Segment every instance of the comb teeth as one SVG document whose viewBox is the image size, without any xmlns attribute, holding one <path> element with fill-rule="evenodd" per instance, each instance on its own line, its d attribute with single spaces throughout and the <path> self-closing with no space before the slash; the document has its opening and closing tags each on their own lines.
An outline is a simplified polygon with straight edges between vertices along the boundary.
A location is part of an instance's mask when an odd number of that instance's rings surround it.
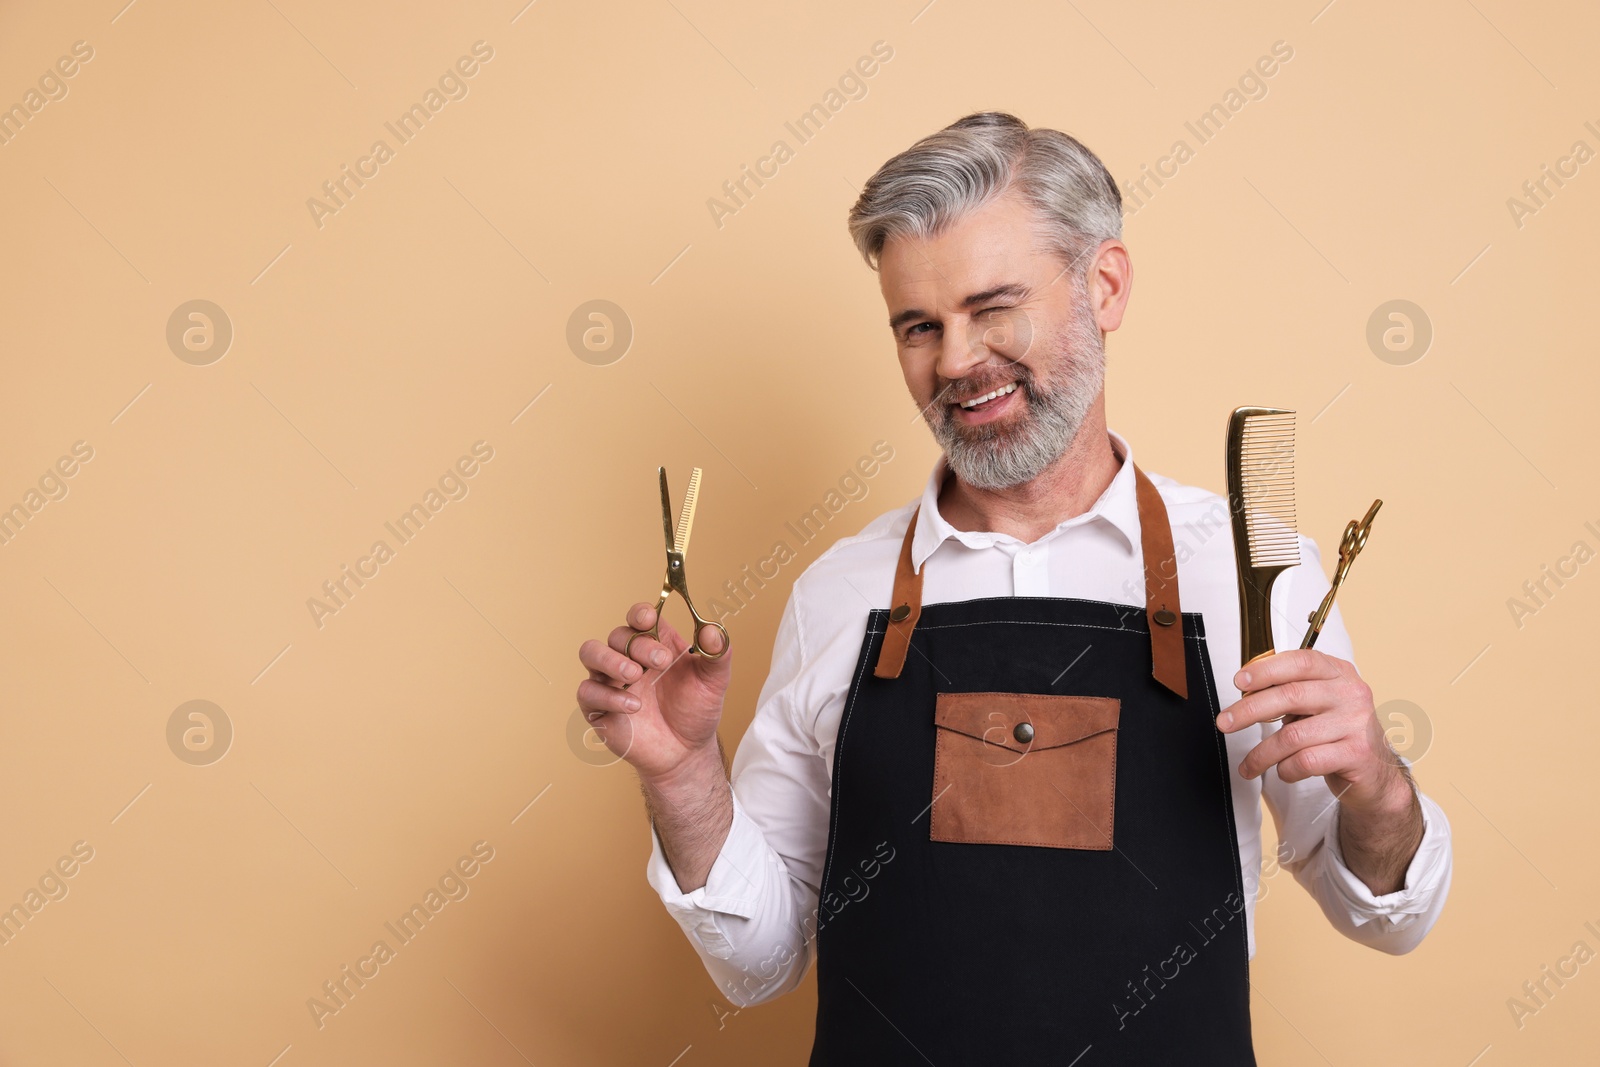
<svg viewBox="0 0 1600 1067">
<path fill-rule="evenodd" d="M 695 467 L 692 471 L 680 513 L 675 535 L 675 550 L 681 552 L 686 550 L 693 522 L 698 490 L 701 478 L 701 468 Z"/>
<path fill-rule="evenodd" d="M 1251 566 L 1294 566 L 1300 563 L 1294 491 L 1294 412 L 1246 416 L 1242 430 L 1240 453 L 1241 491 Z"/>
</svg>

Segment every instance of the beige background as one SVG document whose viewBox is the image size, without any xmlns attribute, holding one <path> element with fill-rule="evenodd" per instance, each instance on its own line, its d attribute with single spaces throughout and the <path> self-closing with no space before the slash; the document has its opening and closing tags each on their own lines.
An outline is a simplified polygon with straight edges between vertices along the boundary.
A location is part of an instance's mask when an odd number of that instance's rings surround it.
<svg viewBox="0 0 1600 1067">
<path fill-rule="evenodd" d="M 1506 201 L 1600 126 L 1593 6 L 1472 1 L 1190 4 L 835 2 L 785 9 L 712 0 L 362 5 L 108 1 L 0 9 L 0 104 L 18 103 L 78 40 L 94 54 L 0 151 L 4 389 L 0 391 L 0 507 L 17 505 L 79 440 L 94 454 L 0 551 L 1 905 L 19 902 L 79 840 L 94 854 L 0 951 L 0 1061 L 10 1064 L 802 1064 L 809 1048 L 815 988 L 733 1015 L 642 878 L 648 833 L 631 773 L 569 739 L 579 644 L 654 592 L 662 570 L 654 467 L 706 469 L 691 580 L 709 600 L 882 438 L 896 458 L 730 625 L 738 663 L 723 735 L 731 750 L 748 723 L 789 583 L 825 546 L 918 492 L 936 452 L 899 379 L 876 285 L 843 229 L 856 189 L 889 154 L 969 111 L 994 106 L 1079 135 L 1125 183 L 1187 139 L 1194 155 L 1126 223 L 1137 278 L 1126 326 L 1110 339 L 1109 412 L 1147 469 L 1220 490 L 1226 413 L 1245 402 L 1300 410 L 1300 516 L 1331 561 L 1342 526 L 1380 495 L 1387 504 L 1341 606 L 1377 697 L 1418 704 L 1410 755 L 1455 827 L 1456 879 L 1443 920 L 1417 952 L 1391 959 L 1340 939 L 1288 876 L 1266 879 L 1251 1002 L 1262 1063 L 1548 1064 L 1593 1056 L 1600 966 L 1587 966 L 1519 1029 L 1506 1002 L 1600 926 L 1592 663 L 1600 565 L 1587 564 L 1518 628 L 1506 602 L 1581 541 L 1600 549 L 1594 442 L 1593 252 L 1600 164 L 1588 163 L 1519 227 Z M 321 1030 L 306 1003 L 481 840 L 494 859 Z M 306 205 L 479 40 L 494 57 L 320 229 Z M 604 367 L 579 360 L 565 340 L 569 315 L 596 298 L 624 308 L 635 334 L 625 357 Z M 165 340 L 169 316 L 196 298 L 219 304 L 235 330 L 224 358 L 201 367 L 178 359 Z M 1394 298 L 1419 304 L 1435 332 L 1423 359 L 1393 366 L 1368 348 L 1368 317 Z M 196 767 L 168 748 L 167 720 L 191 699 L 219 705 L 235 733 L 223 759 Z M 407 545 L 384 531 L 480 440 L 494 455 Z M 880 40 L 894 54 L 805 146 L 784 130 Z M 1185 130 L 1279 40 L 1294 54 L 1208 144 Z M 782 137 L 795 156 L 720 228 L 705 202 Z M 383 537 L 396 555 L 319 628 L 306 602 Z"/>
</svg>

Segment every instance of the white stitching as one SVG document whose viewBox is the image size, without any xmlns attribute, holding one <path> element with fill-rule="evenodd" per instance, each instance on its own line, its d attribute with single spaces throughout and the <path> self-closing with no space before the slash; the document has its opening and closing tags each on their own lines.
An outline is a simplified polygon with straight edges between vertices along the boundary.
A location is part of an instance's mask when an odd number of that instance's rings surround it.
<svg viewBox="0 0 1600 1067">
<path fill-rule="evenodd" d="M 985 625 L 1029 625 L 1094 629 L 1147 637 L 1151 634 L 1148 629 L 1139 629 L 1103 626 L 1095 624 L 1048 622 L 1034 620 L 994 619 L 968 623 L 920 624 L 913 633 L 925 630 L 956 628 Z M 1203 634 L 1184 634 L 1185 640 L 1198 641 L 1203 640 Z"/>
<path fill-rule="evenodd" d="M 1148 604 L 1127 604 L 1091 598 L 1021 595 L 1007 596 L 975 597 L 960 601 L 935 601 L 923 606 L 951 604 L 970 604 L 1014 600 L 1044 602 L 1069 602 L 1102 606 L 1107 606 L 1137 608 L 1142 611 L 1147 609 Z M 1186 611 L 1181 613 L 1186 616 L 1198 616 L 1203 613 Z"/>
<path fill-rule="evenodd" d="M 1214 742 L 1220 753 L 1223 772 L 1222 786 L 1225 803 L 1233 814 L 1234 832 L 1228 835 L 1234 859 L 1234 870 L 1240 873 L 1240 892 L 1245 892 L 1241 857 L 1238 845 L 1237 823 L 1238 813 L 1233 807 L 1233 799 L 1229 777 L 1231 770 L 1223 733 L 1213 728 Z M 1213 724 L 1219 711 L 1216 701 L 1215 687 L 1210 675 L 1209 655 L 1203 650 L 1200 658 L 1203 677 Z M 1241 937 L 1248 967 L 1249 951 L 1249 900 L 1244 900 L 1247 922 L 1241 925 Z"/>
<path fill-rule="evenodd" d="M 840 764 L 842 747 L 850 718 L 865 670 L 872 644 L 872 636 L 883 632 L 872 627 L 873 615 L 881 609 L 870 609 L 867 632 L 868 642 L 862 651 L 861 661 L 835 742 L 834 767 Z M 840 783 L 835 775 L 830 779 L 831 799 L 830 828 L 828 838 L 828 851 L 825 860 L 824 875 L 819 886 L 819 907 L 825 898 L 827 875 L 832 874 L 832 858 L 837 839 L 837 827 L 840 802 L 839 793 Z"/>
</svg>

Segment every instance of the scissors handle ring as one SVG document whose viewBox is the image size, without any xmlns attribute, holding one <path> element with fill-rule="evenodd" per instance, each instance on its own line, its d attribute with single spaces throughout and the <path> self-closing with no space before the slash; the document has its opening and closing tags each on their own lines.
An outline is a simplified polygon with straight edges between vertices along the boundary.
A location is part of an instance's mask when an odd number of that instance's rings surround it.
<svg viewBox="0 0 1600 1067">
<path fill-rule="evenodd" d="M 727 630 L 721 623 L 695 616 L 694 636 L 690 648 L 691 652 L 712 660 L 719 659 L 725 654 L 730 644 L 730 640 Z M 712 627 L 718 630 L 723 639 L 723 648 L 714 654 L 706 651 L 698 640 L 698 633 L 705 627 Z M 631 644 L 636 638 L 647 635 L 658 640 L 659 615 L 657 624 L 648 630 L 637 630 L 628 637 L 624 647 L 624 655 L 631 658 Z"/>
<path fill-rule="evenodd" d="M 690 651 L 710 659 L 720 659 L 730 645 L 729 634 L 723 625 L 700 615 L 689 594 L 687 582 L 685 560 L 681 551 L 674 550 L 668 553 L 668 569 L 664 580 L 661 607 L 672 593 L 678 593 L 691 615 L 694 624 L 690 637 Z M 706 626 L 715 627 L 723 636 L 723 649 L 714 655 L 704 651 L 699 642 L 699 633 Z M 656 621 L 659 626 L 659 607 Z"/>
<path fill-rule="evenodd" d="M 637 630 L 630 635 L 625 643 L 624 650 L 624 656 L 631 658 L 631 644 L 638 637 L 647 635 L 654 638 L 658 635 L 655 626 L 648 630 Z"/>
<path fill-rule="evenodd" d="M 704 619 L 694 614 L 695 628 L 693 640 L 691 644 L 691 651 L 708 659 L 715 660 L 720 659 L 727 651 L 730 646 L 730 638 L 726 629 L 721 623 Z M 718 630 L 722 637 L 722 648 L 715 654 L 707 652 L 700 644 L 698 637 L 700 630 L 705 627 L 712 627 Z"/>
<path fill-rule="evenodd" d="M 631 644 L 639 637 L 647 635 L 654 639 L 659 640 L 659 629 L 662 610 L 670 597 L 672 590 L 670 584 L 665 583 L 655 607 L 654 615 L 655 621 L 650 628 L 641 630 L 635 628 L 633 633 L 629 635 L 625 643 L 623 653 L 625 657 L 631 658 Z M 632 683 L 625 683 L 620 688 L 624 690 L 628 689 Z"/>
<path fill-rule="evenodd" d="M 694 633 L 690 648 L 691 652 L 713 660 L 720 659 L 726 652 L 731 643 L 727 630 L 722 624 L 695 615 Z M 715 627 L 723 637 L 723 648 L 714 654 L 706 651 L 698 642 L 698 634 L 703 627 Z M 631 644 L 636 638 L 647 635 L 658 640 L 659 616 L 658 611 L 656 624 L 647 630 L 635 630 L 627 639 L 624 646 L 624 656 L 631 658 Z M 631 683 L 627 683 L 620 688 L 627 689 Z"/>
</svg>

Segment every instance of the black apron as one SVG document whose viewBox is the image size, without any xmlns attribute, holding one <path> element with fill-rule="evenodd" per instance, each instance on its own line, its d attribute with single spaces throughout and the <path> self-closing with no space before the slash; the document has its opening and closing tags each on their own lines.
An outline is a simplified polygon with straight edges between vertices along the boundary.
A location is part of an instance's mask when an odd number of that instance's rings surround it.
<svg viewBox="0 0 1600 1067">
<path fill-rule="evenodd" d="M 1145 609 L 1088 599 L 1010 596 L 921 605 L 921 575 L 910 567 L 915 513 L 903 541 L 891 608 L 872 610 L 835 744 L 827 851 L 816 917 L 818 1008 L 811 1067 L 899 1064 L 1253 1065 L 1245 897 L 1224 742 L 1201 614 L 1181 611 L 1170 527 L 1160 494 L 1135 465 L 1147 599 Z"/>
</svg>

